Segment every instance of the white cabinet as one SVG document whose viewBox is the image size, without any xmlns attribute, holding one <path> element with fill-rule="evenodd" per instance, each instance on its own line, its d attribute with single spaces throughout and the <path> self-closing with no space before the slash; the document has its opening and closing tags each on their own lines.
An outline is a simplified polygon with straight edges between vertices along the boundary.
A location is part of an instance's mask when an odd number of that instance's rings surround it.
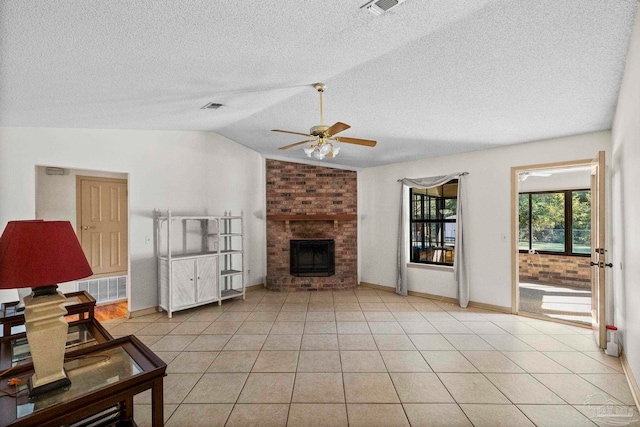
<svg viewBox="0 0 640 427">
<path fill-rule="evenodd" d="M 158 261 L 158 277 L 159 307 L 167 312 L 169 317 L 176 311 L 214 302 L 221 304 L 222 300 L 241 296 L 244 300 L 244 261 L 242 216 L 172 216 L 170 211 L 164 216 L 156 211 L 156 249 Z"/>
</svg>

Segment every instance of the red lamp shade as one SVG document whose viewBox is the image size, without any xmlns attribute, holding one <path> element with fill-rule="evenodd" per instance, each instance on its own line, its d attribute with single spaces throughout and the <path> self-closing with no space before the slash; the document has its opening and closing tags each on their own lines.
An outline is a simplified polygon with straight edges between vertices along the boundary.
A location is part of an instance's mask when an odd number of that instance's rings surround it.
<svg viewBox="0 0 640 427">
<path fill-rule="evenodd" d="M 12 221 L 8 223 L 0 239 L 0 289 L 7 289 L 49 286 L 91 276 L 93 273 L 71 224 L 67 221 L 50 221 L 35 220 L 31 221 Z"/>
</svg>

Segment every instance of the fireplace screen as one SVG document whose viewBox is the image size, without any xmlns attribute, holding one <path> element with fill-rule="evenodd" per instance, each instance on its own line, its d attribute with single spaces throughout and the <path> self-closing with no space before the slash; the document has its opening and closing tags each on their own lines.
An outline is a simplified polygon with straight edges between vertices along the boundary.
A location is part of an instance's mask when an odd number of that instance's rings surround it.
<svg viewBox="0 0 640 427">
<path fill-rule="evenodd" d="M 303 277 L 318 277 L 331 276 L 335 274 L 335 245 L 334 240 L 290 240 L 290 274 L 294 276 Z"/>
</svg>

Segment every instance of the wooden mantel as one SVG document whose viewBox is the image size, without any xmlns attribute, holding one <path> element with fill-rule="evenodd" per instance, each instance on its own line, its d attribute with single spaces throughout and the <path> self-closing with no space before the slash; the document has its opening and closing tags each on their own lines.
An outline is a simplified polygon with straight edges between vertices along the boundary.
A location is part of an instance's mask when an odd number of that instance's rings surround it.
<svg viewBox="0 0 640 427">
<path fill-rule="evenodd" d="M 349 221 L 358 219 L 356 214 L 329 214 L 307 215 L 303 214 L 297 215 L 277 214 L 279 215 L 267 215 L 267 220 L 274 221 Z"/>
</svg>

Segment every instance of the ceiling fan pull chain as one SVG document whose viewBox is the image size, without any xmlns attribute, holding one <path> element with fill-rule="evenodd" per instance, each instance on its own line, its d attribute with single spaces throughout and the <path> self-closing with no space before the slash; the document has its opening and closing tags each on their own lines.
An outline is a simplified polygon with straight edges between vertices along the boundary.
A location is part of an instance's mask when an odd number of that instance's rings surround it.
<svg viewBox="0 0 640 427">
<path fill-rule="evenodd" d="M 320 98 L 320 125 L 323 125 L 323 90 L 319 90 Z"/>
</svg>

